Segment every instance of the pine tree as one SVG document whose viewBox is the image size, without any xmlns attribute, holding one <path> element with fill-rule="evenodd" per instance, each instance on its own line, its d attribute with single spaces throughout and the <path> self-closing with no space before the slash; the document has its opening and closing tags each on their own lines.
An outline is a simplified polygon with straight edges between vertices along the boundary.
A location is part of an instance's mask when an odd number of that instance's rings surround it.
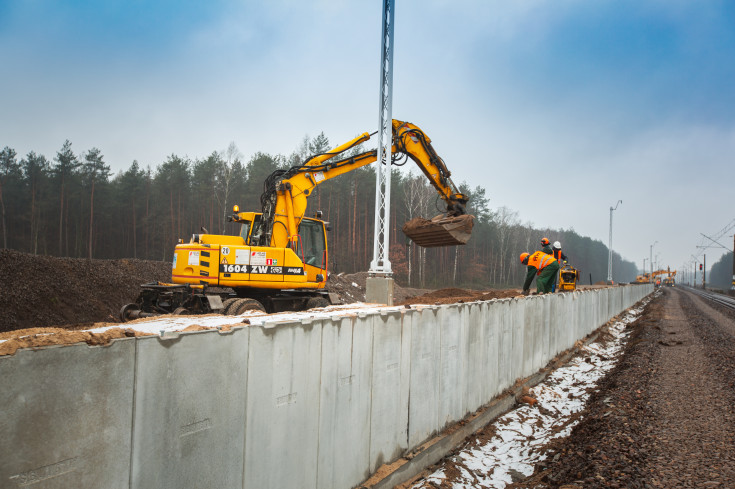
<svg viewBox="0 0 735 489">
<path fill-rule="evenodd" d="M 20 177 L 20 166 L 16 159 L 16 151 L 6 146 L 0 153 L 0 209 L 2 217 L 3 248 L 8 248 L 8 243 L 7 236 L 8 232 L 6 222 L 6 213 L 5 202 L 3 198 L 3 188 L 7 189 L 9 183 Z"/>
<path fill-rule="evenodd" d="M 109 166 L 104 163 L 101 151 L 97 148 L 93 148 L 86 153 L 84 160 L 83 169 L 84 176 L 90 188 L 89 234 L 88 249 L 88 259 L 91 260 L 93 252 L 94 222 L 94 201 L 95 187 L 98 183 L 105 184 L 111 172 Z"/>
<path fill-rule="evenodd" d="M 78 168 L 80 164 L 76 156 L 71 149 L 71 142 L 67 139 L 55 158 L 56 164 L 53 169 L 55 174 L 59 180 L 60 203 L 59 208 L 59 244 L 58 251 L 59 255 L 64 255 L 64 242 L 63 238 L 65 229 L 64 220 L 65 203 L 68 198 L 65 193 L 68 181 Z M 68 235 L 68 222 L 67 224 L 67 237 Z M 66 250 L 68 254 L 68 244 Z"/>
</svg>

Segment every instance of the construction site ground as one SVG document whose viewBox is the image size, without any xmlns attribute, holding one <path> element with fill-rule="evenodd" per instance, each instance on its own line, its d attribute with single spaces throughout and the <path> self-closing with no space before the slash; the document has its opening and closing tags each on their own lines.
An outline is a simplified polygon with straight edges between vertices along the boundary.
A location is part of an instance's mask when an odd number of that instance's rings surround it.
<svg viewBox="0 0 735 489">
<path fill-rule="evenodd" d="M 735 312 L 677 288 L 664 288 L 661 296 L 654 300 L 635 324 L 619 363 L 598 384 L 570 437 L 553 441 L 547 448 L 547 459 L 537 465 L 534 475 L 509 487 L 519 489 L 544 488 L 735 488 Z"/>
<path fill-rule="evenodd" d="M 141 284 L 155 282 L 171 282 L 171 262 L 132 259 L 92 260 L 35 255 L 9 250 L 0 250 L 0 275 L 3 279 L 0 297 L 0 339 L 14 338 L 21 335 L 56 334 L 60 343 L 86 341 L 92 344 L 103 344 L 113 337 L 95 338 L 89 336 L 69 335 L 64 333 L 98 327 L 103 323 L 119 323 L 119 310 L 123 305 L 134 302 L 139 293 Z M 394 304 L 399 305 L 416 303 L 427 304 L 441 304 L 517 296 L 518 289 L 477 291 L 458 288 L 448 288 L 437 290 L 404 287 L 397 283 L 394 287 Z M 329 290 L 336 293 L 344 304 L 364 302 L 367 272 L 351 274 L 330 274 L 328 282 Z M 121 330 L 118 335 L 126 334 Z"/>
</svg>

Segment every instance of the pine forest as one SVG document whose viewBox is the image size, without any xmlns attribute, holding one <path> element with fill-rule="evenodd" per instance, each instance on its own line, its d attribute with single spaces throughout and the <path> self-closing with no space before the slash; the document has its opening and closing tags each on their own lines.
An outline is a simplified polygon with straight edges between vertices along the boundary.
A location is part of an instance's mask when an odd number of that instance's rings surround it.
<svg viewBox="0 0 735 489">
<path fill-rule="evenodd" d="M 228 220 L 236 203 L 242 211 L 260 211 L 264 180 L 275 170 L 301 164 L 311 155 L 330 150 L 329 140 L 323 133 L 313 138 L 306 137 L 289 156 L 256 153 L 247 160 L 232 142 L 226 150 L 214 151 L 204 159 L 192 159 L 171 154 L 162 163 L 143 165 L 134 160 L 127 170 L 113 174 L 98 147 L 76 153 L 68 139 L 51 159 L 32 151 L 22 156 L 6 145 L 0 153 L 0 199 L 2 247 L 36 254 L 100 259 L 127 258 L 169 261 L 179 238 L 187 242 L 193 233 L 237 234 L 240 230 Z M 541 236 L 560 241 L 571 264 L 580 270 L 582 285 L 606 280 L 609 249 L 600 241 L 578 235 L 574 230 L 550 230 L 523 223 L 516 212 L 505 207 L 491 208 L 487 189 L 460 183 L 460 191 L 471 196 L 467 211 L 476 217 L 472 237 L 466 246 L 424 249 L 410 243 L 400 230 L 403 222 L 415 217 L 431 218 L 445 211 L 443 203 L 421 172 L 410 164 L 393 169 L 391 182 L 390 259 L 396 281 L 405 286 L 428 288 L 459 287 L 471 288 L 520 287 L 526 272 L 518 257 L 521 252 L 539 250 Z M 323 218 L 331 223 L 329 238 L 330 273 L 352 273 L 369 269 L 373 253 L 375 170 L 372 164 L 318 185 L 309 200 L 308 216 L 323 210 Z M 620 282 L 634 281 L 638 267 L 613 253 L 613 277 Z M 354 153 L 368 149 L 353 148 Z"/>
</svg>

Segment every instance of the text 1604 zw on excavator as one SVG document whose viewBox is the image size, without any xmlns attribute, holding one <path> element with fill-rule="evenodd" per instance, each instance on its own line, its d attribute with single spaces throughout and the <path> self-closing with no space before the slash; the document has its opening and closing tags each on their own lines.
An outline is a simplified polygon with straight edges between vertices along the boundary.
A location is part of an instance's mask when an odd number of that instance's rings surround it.
<svg viewBox="0 0 735 489">
<path fill-rule="evenodd" d="M 123 306 L 119 314 L 122 321 L 164 314 L 192 314 L 214 312 L 235 315 L 251 309 L 272 312 L 307 309 L 329 305 L 333 298 L 326 287 L 328 270 L 328 224 L 317 211 L 315 218 L 305 217 L 308 198 L 316 186 L 325 181 L 377 161 L 377 149 L 344 158 L 345 151 L 370 139 L 370 134 L 365 133 L 323 154 L 315 155 L 299 166 L 276 171 L 267 178 L 261 198 L 262 212 L 240 212 L 236 205 L 230 220 L 240 224 L 240 235 L 194 234 L 189 243 L 180 242 L 176 247 L 173 259 L 172 283 L 144 284 L 136 302 Z M 403 227 L 403 232 L 418 245 L 426 247 L 460 245 L 469 241 L 474 217 L 466 213 L 467 196 L 458 192 L 443 161 L 435 152 L 428 137 L 416 125 L 393 119 L 392 155 L 400 157 L 405 154 L 417 164 L 446 204 L 446 213 L 430 220 L 414 218 Z"/>
</svg>

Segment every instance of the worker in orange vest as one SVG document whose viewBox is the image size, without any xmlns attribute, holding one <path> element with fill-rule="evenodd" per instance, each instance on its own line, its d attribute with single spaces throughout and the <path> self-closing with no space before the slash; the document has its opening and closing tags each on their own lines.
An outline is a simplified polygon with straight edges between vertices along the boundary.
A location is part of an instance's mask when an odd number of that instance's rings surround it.
<svg viewBox="0 0 735 489">
<path fill-rule="evenodd" d="M 541 240 L 542 251 L 547 254 L 553 254 L 553 251 L 548 238 L 544 237 Z"/>
<path fill-rule="evenodd" d="M 542 251 L 537 251 L 532 254 L 525 252 L 520 255 L 521 264 L 527 265 L 527 275 L 523 287 L 523 294 L 528 295 L 530 291 L 530 286 L 534 276 L 537 276 L 537 292 L 542 294 L 552 292 L 552 287 L 559 269 L 559 265 L 553 255 L 547 254 Z"/>
<path fill-rule="evenodd" d="M 552 246 L 553 255 L 559 264 L 565 263 L 563 264 L 567 264 L 567 256 L 562 252 L 561 245 L 560 241 L 555 241 Z M 556 292 L 556 287 L 558 275 L 554 278 L 554 283 L 552 286 L 552 292 Z"/>
<path fill-rule="evenodd" d="M 561 243 L 559 241 L 555 241 L 552 247 L 553 255 L 556 260 L 561 263 L 562 262 L 566 263 L 567 259 L 567 257 L 562 251 Z"/>
</svg>

